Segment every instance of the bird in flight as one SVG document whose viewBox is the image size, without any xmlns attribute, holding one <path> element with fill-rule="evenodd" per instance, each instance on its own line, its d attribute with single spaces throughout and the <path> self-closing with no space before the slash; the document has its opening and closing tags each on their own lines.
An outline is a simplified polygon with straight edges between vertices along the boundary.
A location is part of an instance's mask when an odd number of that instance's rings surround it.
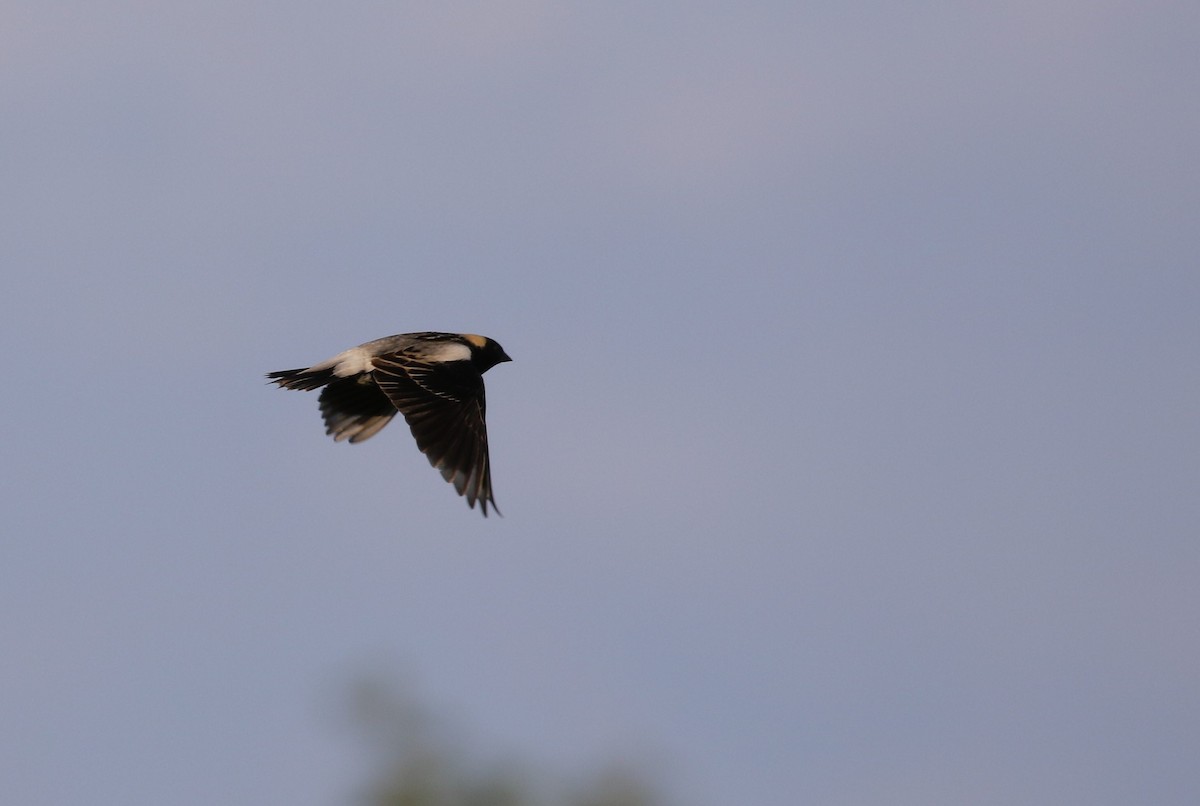
<svg viewBox="0 0 1200 806">
<path fill-rule="evenodd" d="M 338 441 L 361 442 L 375 435 L 399 412 L 404 416 L 421 452 L 473 509 L 477 500 L 486 518 L 489 506 L 498 513 L 492 491 L 485 417 L 485 392 L 482 374 L 497 364 L 512 360 L 493 339 L 478 335 L 435 332 L 420 332 L 390 336 L 365 343 L 305 369 L 270 372 L 266 376 L 282 388 L 306 391 L 324 387 L 318 400 L 328 434 Z"/>
</svg>

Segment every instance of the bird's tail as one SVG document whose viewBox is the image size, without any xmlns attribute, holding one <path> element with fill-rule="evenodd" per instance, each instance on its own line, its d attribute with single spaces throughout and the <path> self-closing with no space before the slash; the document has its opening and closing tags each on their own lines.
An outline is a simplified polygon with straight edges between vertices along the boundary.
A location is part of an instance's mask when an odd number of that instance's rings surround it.
<svg viewBox="0 0 1200 806">
<path fill-rule="evenodd" d="M 298 390 L 313 390 L 324 386 L 336 378 L 331 368 L 318 370 L 308 369 L 299 369 L 280 371 L 268 373 L 266 377 L 282 388 Z"/>
</svg>

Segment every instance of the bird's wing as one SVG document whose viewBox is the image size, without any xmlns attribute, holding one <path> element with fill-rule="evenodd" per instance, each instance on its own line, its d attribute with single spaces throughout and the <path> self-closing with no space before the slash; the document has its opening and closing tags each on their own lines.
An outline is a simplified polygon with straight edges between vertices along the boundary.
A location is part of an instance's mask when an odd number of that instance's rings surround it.
<svg viewBox="0 0 1200 806">
<path fill-rule="evenodd" d="M 479 500 L 483 514 L 487 516 L 489 505 L 497 511 L 492 493 L 485 416 L 486 403 L 482 377 L 467 363 L 425 364 L 401 352 L 372 358 L 374 381 L 406 420 L 419 448 L 472 508 Z"/>
<path fill-rule="evenodd" d="M 347 439 L 352 443 L 358 443 L 371 437 L 390 422 L 396 413 L 396 408 L 368 375 L 362 374 L 344 378 L 336 378 L 325 387 L 320 396 L 320 409 L 326 425 L 326 432 L 338 442 Z"/>
</svg>

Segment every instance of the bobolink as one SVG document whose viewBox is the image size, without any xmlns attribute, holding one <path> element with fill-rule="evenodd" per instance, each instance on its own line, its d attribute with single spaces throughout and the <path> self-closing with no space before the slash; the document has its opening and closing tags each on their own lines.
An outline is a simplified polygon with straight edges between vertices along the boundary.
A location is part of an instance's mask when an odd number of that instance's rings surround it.
<svg viewBox="0 0 1200 806">
<path fill-rule="evenodd" d="M 391 336 L 367 342 L 305 369 L 271 372 L 266 376 L 284 389 L 311 390 L 324 386 L 319 401 L 327 432 L 337 441 L 362 442 L 379 432 L 398 412 L 404 415 L 419 449 L 473 509 L 477 500 L 486 518 L 489 505 L 498 513 L 492 493 L 485 416 L 485 393 L 482 374 L 495 365 L 512 360 L 498 343 L 480 335 L 422 332 Z"/>
</svg>

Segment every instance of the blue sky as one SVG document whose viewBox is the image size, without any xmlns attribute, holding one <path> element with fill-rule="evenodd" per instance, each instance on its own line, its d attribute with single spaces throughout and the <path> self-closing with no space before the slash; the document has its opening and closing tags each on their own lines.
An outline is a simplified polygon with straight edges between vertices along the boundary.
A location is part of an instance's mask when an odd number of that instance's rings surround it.
<svg viewBox="0 0 1200 806">
<path fill-rule="evenodd" d="M 0 329 L 9 366 L 0 485 L 8 527 L 0 549 L 0 762 L 8 800 L 30 804 L 342 803 L 363 781 L 363 760 L 341 713 L 345 691 L 363 673 L 392 674 L 459 721 L 482 747 L 561 771 L 645 758 L 682 802 L 697 804 L 1193 804 L 1200 795 L 1200 420 L 1200 169 L 1200 12 L 1187 3 L 1078 2 L 938 3 L 295 4 L 255 0 L 198 4 L 8 2 L 0 32 Z M 268 387 L 262 373 L 310 364 L 369 338 L 425 329 L 486 333 L 515 358 L 486 376 L 498 519 L 468 511 L 395 424 L 363 446 L 324 438 L 314 397 Z"/>
</svg>

